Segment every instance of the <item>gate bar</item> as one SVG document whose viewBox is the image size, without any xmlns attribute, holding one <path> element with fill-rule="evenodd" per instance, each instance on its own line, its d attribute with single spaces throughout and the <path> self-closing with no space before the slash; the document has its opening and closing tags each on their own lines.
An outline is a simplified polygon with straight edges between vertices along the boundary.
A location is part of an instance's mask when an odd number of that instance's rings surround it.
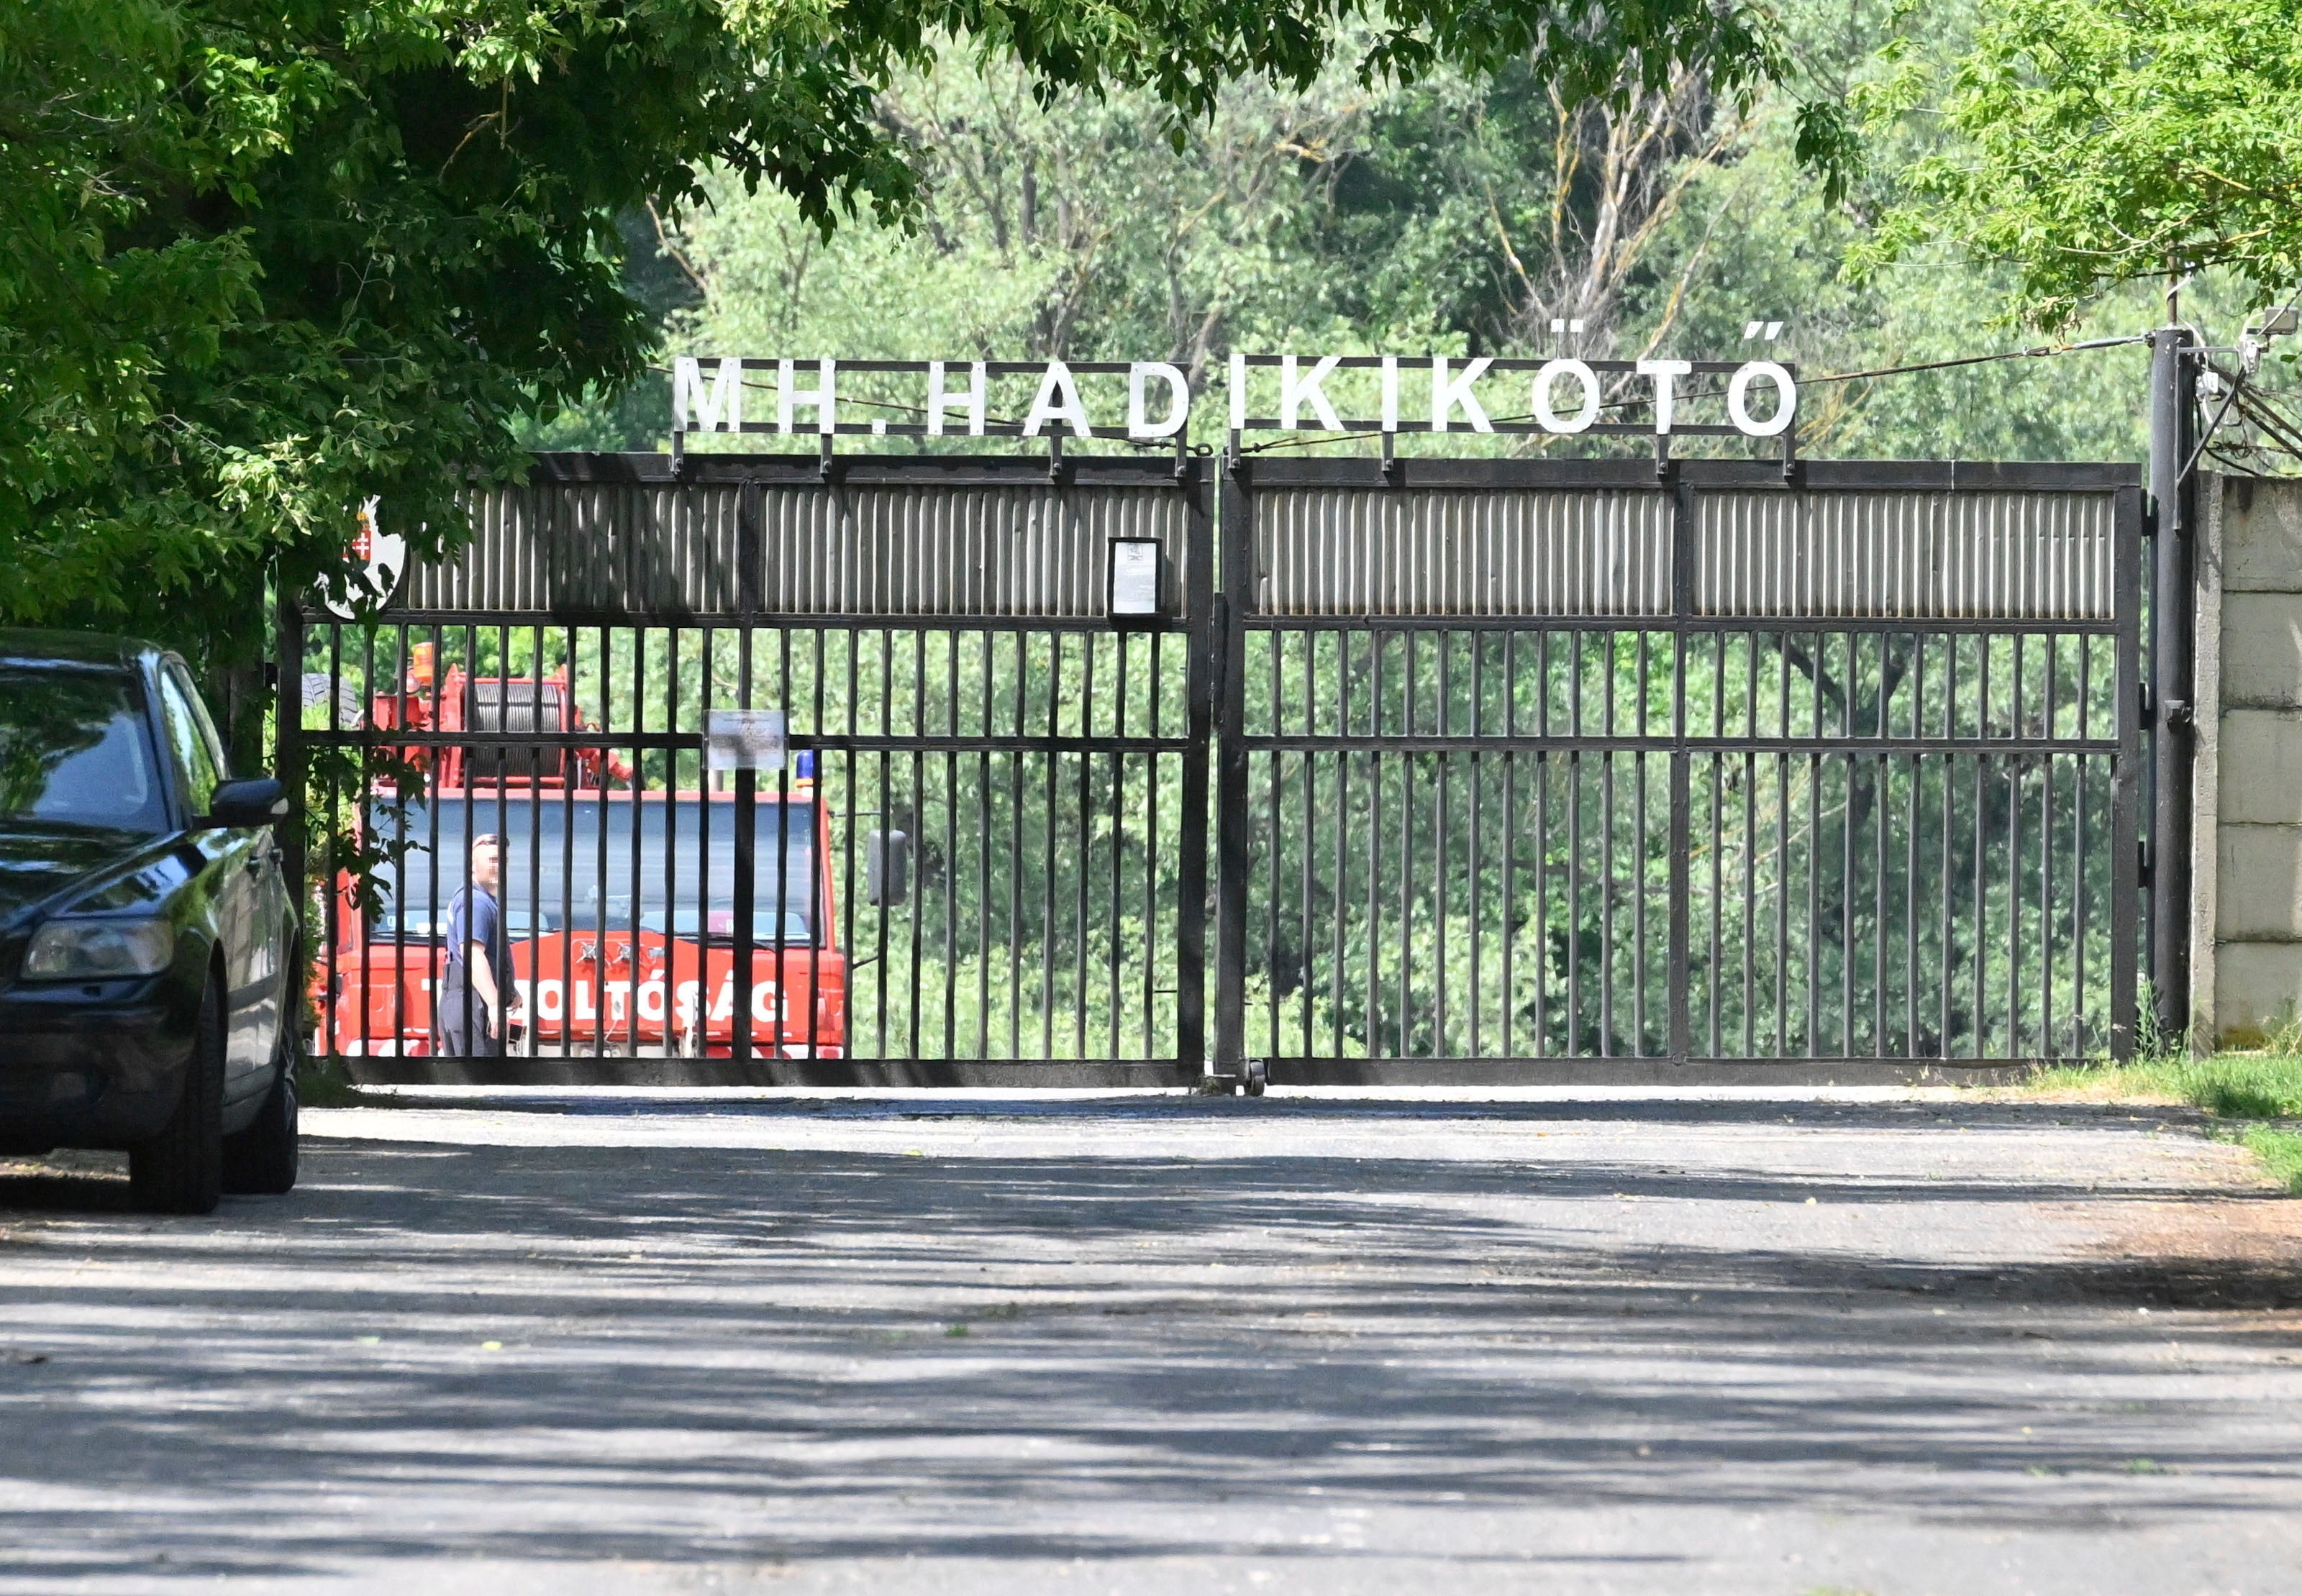
<svg viewBox="0 0 2302 1596">
<path fill-rule="evenodd" d="M 1253 500 L 1248 461 L 1233 452 L 1225 462 L 1221 494 L 1222 592 L 1212 604 L 1212 689 L 1215 705 L 1217 928 L 1216 1024 L 1211 1076 L 1235 1079 L 1245 1073 L 1245 947 L 1248 861 L 1247 762 L 1242 718 L 1245 682 L 1245 618 L 1252 612 L 1254 594 Z"/>
</svg>

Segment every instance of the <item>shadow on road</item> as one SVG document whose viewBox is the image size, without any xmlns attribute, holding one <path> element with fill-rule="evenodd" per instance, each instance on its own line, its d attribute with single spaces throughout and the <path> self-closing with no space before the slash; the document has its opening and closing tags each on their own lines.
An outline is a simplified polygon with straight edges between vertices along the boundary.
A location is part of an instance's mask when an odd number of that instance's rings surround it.
<svg viewBox="0 0 2302 1596">
<path fill-rule="evenodd" d="M 315 1572 L 346 1558 L 1138 1557 L 1222 1551 L 1170 1513 L 1132 1527 L 1113 1507 L 1360 1501 L 1458 1510 L 1624 1506 L 1876 1512 L 2028 1529 L 2294 1508 L 2294 1495 L 2232 1495 L 2233 1478 L 2293 1480 L 2291 1436 L 2241 1443 L 2192 1424 L 2189 1398 L 2078 1403 L 2051 1435 L 2022 1432 L 2026 1380 L 2102 1390 L 2156 1365 L 2168 1332 L 2135 1310 L 2190 1309 L 2180 1336 L 2194 1358 L 2297 1340 L 2290 1317 L 2227 1311 L 2302 1306 L 2298 1264 L 1950 1256 L 1929 1242 L 1930 1216 L 1963 1205 L 2163 1203 L 2182 1191 L 2081 1179 L 1872 1180 L 1599 1157 L 1242 1156 L 1179 1159 L 1063 1150 L 1029 1155 L 316 1142 L 293 1197 L 232 1200 L 213 1222 L 123 1217 L 124 1181 L 101 1171 L 0 1177 L 0 1413 L 15 1440 L 5 1474 L 106 1505 L 0 1508 L 0 1538 L 45 1547 L 44 1575 L 101 1577 L 168 1551 L 173 1577 Z M 1608 1120 L 1879 1130 L 1935 1123 L 2014 1128 L 2132 1111 L 1979 1105 L 1607 1104 Z M 1752 1216 L 1812 1198 L 1818 1206 L 1907 1212 L 1908 1244 L 1791 1247 Z M 1328 1123 L 1390 1116 L 1378 1105 L 1264 1104 L 1255 1113 Z M 1443 1105 L 1446 1113 L 1538 1123 L 1574 1114 L 1555 1105 Z M 1121 1118 L 1233 1118 L 1242 1105 L 1159 1103 Z M 1608 1205 L 1652 1201 L 1684 1227 L 1626 1227 Z M 115 1499 L 172 1499 L 197 1483 L 198 1510 L 126 1513 Z M 1024 1500 L 1048 1509 L 1044 1529 L 1004 1528 Z M 694 1529 L 697 1514 L 744 1526 L 716 1541 Z M 6 1363 L 6 1345 L 38 1346 L 46 1363 Z M 2175 1473 L 2133 1490 L 2135 1459 Z M 331 1506 L 406 1500 L 406 1514 Z"/>
</svg>

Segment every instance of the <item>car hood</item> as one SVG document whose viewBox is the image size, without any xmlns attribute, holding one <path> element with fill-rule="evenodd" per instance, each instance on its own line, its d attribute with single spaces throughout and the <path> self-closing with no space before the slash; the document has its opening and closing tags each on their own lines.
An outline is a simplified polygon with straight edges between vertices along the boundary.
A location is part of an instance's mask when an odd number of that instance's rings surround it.
<svg viewBox="0 0 2302 1596">
<path fill-rule="evenodd" d="M 181 879 L 181 869 L 169 859 L 173 839 L 95 827 L 0 824 L 0 934 L 20 930 L 42 913 L 83 894 L 93 893 L 105 910 L 129 911 L 146 904 L 156 906 Z"/>
</svg>

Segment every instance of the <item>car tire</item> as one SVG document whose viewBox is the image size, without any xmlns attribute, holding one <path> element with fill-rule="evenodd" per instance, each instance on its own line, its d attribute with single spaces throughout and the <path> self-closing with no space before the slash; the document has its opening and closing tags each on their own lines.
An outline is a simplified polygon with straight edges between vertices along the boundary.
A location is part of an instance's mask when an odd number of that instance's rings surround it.
<svg viewBox="0 0 2302 1596">
<path fill-rule="evenodd" d="M 276 1079 L 253 1122 L 223 1140 L 222 1189 L 234 1195 L 280 1195 L 293 1189 L 298 1172 L 298 1105 L 295 1084 L 296 1050 L 292 1040 L 284 1029 L 278 1048 L 281 1055 Z"/>
<path fill-rule="evenodd" d="M 222 1096 L 224 1054 L 222 1001 L 213 979 L 204 991 L 179 1101 L 160 1133 L 129 1150 L 130 1196 L 136 1208 L 147 1212 L 205 1215 L 216 1208 L 222 1190 Z"/>
</svg>

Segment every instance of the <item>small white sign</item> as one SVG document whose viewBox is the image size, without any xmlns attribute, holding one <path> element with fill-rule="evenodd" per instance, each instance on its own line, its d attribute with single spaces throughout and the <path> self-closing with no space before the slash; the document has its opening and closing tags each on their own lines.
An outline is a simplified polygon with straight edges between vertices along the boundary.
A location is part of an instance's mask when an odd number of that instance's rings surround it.
<svg viewBox="0 0 2302 1596">
<path fill-rule="evenodd" d="M 1114 617 L 1154 617 L 1160 615 L 1162 551 L 1160 543 L 1154 540 L 1113 540 L 1109 544 L 1110 569 L 1109 614 Z"/>
<path fill-rule="evenodd" d="M 780 710 L 713 710 L 708 716 L 706 757 L 707 769 L 713 770 L 783 769 L 787 762 L 786 716 Z"/>
<path fill-rule="evenodd" d="M 407 564 L 405 540 L 398 534 L 383 531 L 378 524 L 378 499 L 371 498 L 361 509 L 350 550 L 364 567 L 350 592 L 342 600 L 323 593 L 323 605 L 342 620 L 357 620 L 362 605 L 379 608 L 391 598 Z"/>
</svg>

